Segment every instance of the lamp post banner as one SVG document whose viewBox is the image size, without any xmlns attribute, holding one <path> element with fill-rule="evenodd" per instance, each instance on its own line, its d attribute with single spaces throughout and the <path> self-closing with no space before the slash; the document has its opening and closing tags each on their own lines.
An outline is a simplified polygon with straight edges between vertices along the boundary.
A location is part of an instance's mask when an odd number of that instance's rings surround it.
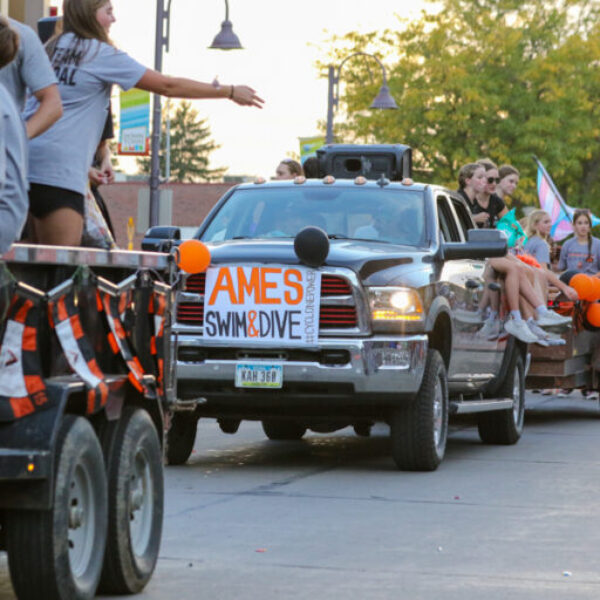
<svg viewBox="0 0 600 600">
<path fill-rule="evenodd" d="M 300 150 L 300 154 L 301 164 L 304 164 L 307 158 L 316 156 L 316 151 L 325 145 L 325 136 L 314 136 L 312 137 L 303 137 L 299 138 Z"/>
<path fill-rule="evenodd" d="M 149 155 L 150 111 L 150 93 L 139 89 L 133 89 L 126 92 L 121 91 L 120 96 L 120 120 L 118 153 L 125 155 Z"/>
</svg>

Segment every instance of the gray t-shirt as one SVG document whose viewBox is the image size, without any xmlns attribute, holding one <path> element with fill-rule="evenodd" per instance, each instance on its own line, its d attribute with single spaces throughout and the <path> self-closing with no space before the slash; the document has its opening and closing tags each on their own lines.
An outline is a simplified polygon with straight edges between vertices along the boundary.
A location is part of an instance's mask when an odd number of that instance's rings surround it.
<svg viewBox="0 0 600 600">
<path fill-rule="evenodd" d="M 574 270 L 585 273 L 594 274 L 600 271 L 600 239 L 593 237 L 590 251 L 588 251 L 588 243 L 580 244 L 574 236 L 565 242 L 562 247 L 558 266 L 559 270 Z"/>
<path fill-rule="evenodd" d="M 26 90 L 34 93 L 56 83 L 56 78 L 45 51 L 39 38 L 31 28 L 13 19 L 9 19 L 9 25 L 19 34 L 19 50 L 15 59 L 0 70 L 0 84 L 4 85 L 13 98 L 19 110 L 23 110 L 25 104 Z"/>
<path fill-rule="evenodd" d="M 545 266 L 550 264 L 550 249 L 548 243 L 537 235 L 532 235 L 525 244 L 524 247 L 525 252 L 536 258 L 540 265 Z"/>
<path fill-rule="evenodd" d="M 12 243 L 19 238 L 26 217 L 28 206 L 26 170 L 27 164 L 27 140 L 24 124 L 10 93 L 0 83 L 0 254 L 6 252 Z"/>
<path fill-rule="evenodd" d="M 71 33 L 65 33 L 58 41 L 51 60 L 56 73 L 63 107 L 63 116 L 48 130 L 29 142 L 29 182 L 62 188 L 84 194 L 87 186 L 88 170 L 100 140 L 107 116 L 112 83 L 116 83 L 125 90 L 132 88 L 141 78 L 146 68 L 123 52 L 96 40 L 80 40 Z M 34 112 L 40 104 L 31 96 L 26 104 L 25 119 Z"/>
</svg>

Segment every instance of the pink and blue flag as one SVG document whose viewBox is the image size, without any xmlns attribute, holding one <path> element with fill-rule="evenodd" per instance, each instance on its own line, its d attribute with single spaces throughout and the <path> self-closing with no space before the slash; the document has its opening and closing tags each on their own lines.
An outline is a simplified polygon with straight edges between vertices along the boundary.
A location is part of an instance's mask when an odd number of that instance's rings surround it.
<svg viewBox="0 0 600 600">
<path fill-rule="evenodd" d="M 562 240 L 574 231 L 571 224 L 573 214 L 575 209 L 566 204 L 548 173 L 540 161 L 535 156 L 534 159 L 538 165 L 537 178 L 537 186 L 538 196 L 541 208 L 550 214 L 552 225 L 550 234 L 555 241 Z M 592 222 L 592 226 L 600 225 L 600 219 L 591 213 Z"/>
</svg>

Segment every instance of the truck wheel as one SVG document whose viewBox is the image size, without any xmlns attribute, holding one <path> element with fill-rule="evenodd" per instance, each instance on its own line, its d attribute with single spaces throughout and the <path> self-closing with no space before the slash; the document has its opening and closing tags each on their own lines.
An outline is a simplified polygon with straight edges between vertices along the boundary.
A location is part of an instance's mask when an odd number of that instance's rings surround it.
<svg viewBox="0 0 600 600">
<path fill-rule="evenodd" d="M 166 452 L 167 464 L 172 465 L 180 465 L 185 463 L 191 454 L 194 444 L 196 435 L 198 419 L 192 412 L 173 412 L 171 418 L 171 424 L 166 437 Z"/>
<path fill-rule="evenodd" d="M 306 431 L 306 427 L 299 423 L 291 421 L 279 421 L 263 420 L 262 423 L 263 430 L 266 436 L 271 440 L 281 441 L 282 440 L 298 440 L 302 438 Z"/>
<path fill-rule="evenodd" d="M 511 398 L 515 401 L 512 409 L 479 414 L 478 420 L 478 430 L 482 442 L 489 444 L 496 444 L 509 445 L 514 444 L 520 439 L 524 425 L 525 391 L 525 370 L 521 353 L 515 350 L 505 379 L 497 393 L 498 397 Z"/>
<path fill-rule="evenodd" d="M 108 535 L 99 589 L 102 593 L 119 594 L 128 594 L 140 592 L 152 576 L 158 556 L 162 529 L 164 495 L 162 453 L 156 429 L 147 411 L 129 406 L 124 408 L 120 419 L 106 423 L 101 433 L 105 456 L 108 481 L 109 514 L 108 519 Z"/>
<path fill-rule="evenodd" d="M 101 447 L 92 426 L 85 418 L 67 414 L 60 425 L 55 446 L 55 476 L 52 508 L 48 510 L 9 510 L 6 519 L 6 545 L 12 581 L 17 597 L 23 600 L 51 599 L 55 600 L 81 600 L 93 598 L 99 581 L 106 540 L 107 520 L 107 486 Z"/>
<path fill-rule="evenodd" d="M 390 425 L 391 434 L 392 455 L 398 469 L 416 471 L 434 471 L 444 458 L 448 432 L 448 391 L 447 376 L 444 362 L 439 352 L 434 349 L 429 349 L 421 387 L 415 399 L 407 406 L 393 411 Z"/>
</svg>

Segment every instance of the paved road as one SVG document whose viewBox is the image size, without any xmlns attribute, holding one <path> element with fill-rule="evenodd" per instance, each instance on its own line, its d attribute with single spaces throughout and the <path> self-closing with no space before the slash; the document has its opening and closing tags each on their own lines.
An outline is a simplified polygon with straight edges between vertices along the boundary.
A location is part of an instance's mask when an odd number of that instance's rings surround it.
<svg viewBox="0 0 600 600">
<path fill-rule="evenodd" d="M 317 598 L 353 600 L 392 599 L 497 600 L 600 599 L 600 414 L 597 403 L 576 396 L 562 400 L 529 394 L 526 431 L 517 447 L 481 446 L 475 429 L 467 422 L 453 423 L 446 459 L 435 473 L 397 473 L 389 456 L 386 426 L 378 427 L 370 439 L 357 438 L 349 429 L 332 435 L 310 435 L 301 443 L 268 442 L 256 423 L 243 423 L 236 436 L 222 435 L 213 421 L 200 422 L 196 449 L 188 465 L 166 469 L 167 494 L 163 541 L 156 574 L 139 600 L 221 600 Z M 0 559 L 0 599 L 12 599 L 4 555 Z"/>
</svg>

